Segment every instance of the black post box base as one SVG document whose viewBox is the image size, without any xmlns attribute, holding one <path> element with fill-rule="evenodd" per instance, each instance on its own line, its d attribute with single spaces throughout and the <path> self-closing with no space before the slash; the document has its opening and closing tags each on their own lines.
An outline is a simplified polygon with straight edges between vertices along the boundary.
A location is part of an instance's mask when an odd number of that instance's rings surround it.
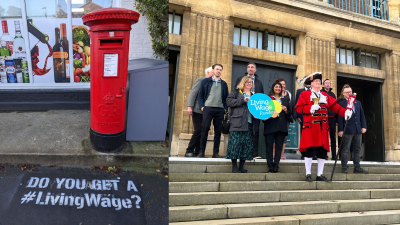
<svg viewBox="0 0 400 225">
<path fill-rule="evenodd" d="M 114 153 L 119 152 L 123 149 L 125 142 L 126 135 L 126 131 L 125 130 L 119 133 L 113 134 L 107 134 L 99 133 L 91 129 L 90 130 L 90 142 L 93 149 L 100 152 L 110 153 Z"/>
</svg>

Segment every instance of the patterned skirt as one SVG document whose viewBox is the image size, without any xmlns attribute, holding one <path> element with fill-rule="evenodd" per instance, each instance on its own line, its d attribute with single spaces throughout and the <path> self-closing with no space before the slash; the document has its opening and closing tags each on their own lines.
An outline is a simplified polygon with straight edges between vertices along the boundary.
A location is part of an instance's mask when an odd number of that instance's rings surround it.
<svg viewBox="0 0 400 225">
<path fill-rule="evenodd" d="M 252 125 L 253 124 L 249 123 L 249 130 L 247 131 L 234 131 L 229 133 L 229 138 L 227 151 L 226 155 L 226 159 L 235 159 L 248 160 L 252 160 L 253 140 Z"/>
</svg>

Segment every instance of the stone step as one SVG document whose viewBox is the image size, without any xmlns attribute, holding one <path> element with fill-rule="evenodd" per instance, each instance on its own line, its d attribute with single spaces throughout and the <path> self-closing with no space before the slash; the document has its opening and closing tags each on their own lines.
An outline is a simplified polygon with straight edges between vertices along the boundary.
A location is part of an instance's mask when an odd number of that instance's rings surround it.
<svg viewBox="0 0 400 225">
<path fill-rule="evenodd" d="M 400 222 L 400 210 L 391 210 L 389 211 L 375 211 L 359 212 L 341 213 L 319 214 L 312 214 L 289 216 L 260 217 L 254 218 L 227 219 L 199 221 L 179 222 L 168 223 L 171 225 L 201 225 L 205 224 L 212 225 L 236 225 L 240 224 L 245 225 L 306 225 L 318 225 L 322 224 L 326 225 L 349 224 L 355 225 L 376 224 L 392 224 Z"/>
<path fill-rule="evenodd" d="M 221 181 L 219 182 L 228 181 L 305 181 L 305 173 L 174 173 L 169 176 L 169 182 L 196 182 Z M 353 174 L 335 173 L 333 177 L 333 181 L 396 181 L 400 181 L 400 174 Z M 330 179 L 331 173 L 325 173 L 326 177 Z M 316 180 L 316 173 L 312 173 L 313 180 Z"/>
<path fill-rule="evenodd" d="M 370 189 L 366 190 L 308 190 L 286 191 L 255 191 L 233 192 L 207 192 L 185 193 L 169 193 L 169 206 L 212 205 L 223 204 L 252 203 L 279 202 L 308 201 L 315 201 L 322 200 L 326 201 L 331 200 L 345 200 L 368 199 L 396 198 L 400 198 L 400 191 L 397 189 Z"/>
<path fill-rule="evenodd" d="M 245 191 L 263 191 L 286 190 L 341 190 L 358 189 L 362 190 L 367 189 L 400 189 L 400 181 L 345 181 L 323 182 L 287 181 L 233 181 L 229 182 L 169 182 L 169 193 L 206 192 L 222 192 Z"/>
<path fill-rule="evenodd" d="M 169 172 L 172 173 L 231 173 L 232 169 L 231 164 L 225 165 L 201 165 L 193 163 L 193 164 L 187 163 L 189 164 L 169 164 Z M 366 165 L 361 167 L 371 173 L 369 174 L 400 174 L 400 168 L 391 167 L 383 166 L 376 166 Z M 300 165 L 290 164 L 284 164 L 280 164 L 279 172 L 284 173 L 305 173 L 305 168 L 304 164 Z M 245 165 L 245 169 L 248 170 L 248 173 L 268 173 L 268 168 L 266 163 L 260 163 L 256 164 L 246 163 Z M 324 170 L 325 173 L 331 173 L 333 169 L 333 165 L 326 164 Z M 341 171 L 341 166 L 339 161 L 335 169 L 335 172 L 340 173 Z M 317 173 L 317 165 L 315 162 L 312 167 L 312 173 Z M 349 165 L 348 173 L 353 173 L 354 165 Z"/>
<path fill-rule="evenodd" d="M 322 201 L 289 202 L 258 203 L 214 205 L 188 206 L 178 206 L 169 208 L 169 221 L 173 222 L 224 219 L 246 218 L 261 217 L 285 216 L 311 214 L 325 214 L 336 213 L 357 212 L 391 210 L 400 210 L 400 199 L 363 199 L 359 200 L 344 200 Z"/>
</svg>

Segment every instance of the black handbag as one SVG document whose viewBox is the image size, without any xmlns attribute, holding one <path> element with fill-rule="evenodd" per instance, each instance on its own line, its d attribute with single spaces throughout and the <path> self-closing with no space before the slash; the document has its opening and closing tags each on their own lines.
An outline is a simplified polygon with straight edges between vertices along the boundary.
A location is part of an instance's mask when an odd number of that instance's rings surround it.
<svg viewBox="0 0 400 225">
<path fill-rule="evenodd" d="M 229 134 L 230 124 L 229 118 L 229 114 L 227 113 L 226 113 L 222 122 L 222 131 L 220 131 L 224 134 Z"/>
</svg>

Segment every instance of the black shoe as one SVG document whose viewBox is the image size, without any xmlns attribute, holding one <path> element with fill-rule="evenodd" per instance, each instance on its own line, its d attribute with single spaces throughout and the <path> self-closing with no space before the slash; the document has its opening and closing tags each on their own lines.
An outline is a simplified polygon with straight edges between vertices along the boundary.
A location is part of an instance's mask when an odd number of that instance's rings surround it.
<svg viewBox="0 0 400 225">
<path fill-rule="evenodd" d="M 342 168 L 342 173 L 346 173 L 347 174 L 348 173 L 348 169 L 346 168 Z"/>
<path fill-rule="evenodd" d="M 269 168 L 268 173 L 274 173 L 274 169 L 273 168 Z"/>
<path fill-rule="evenodd" d="M 232 173 L 240 173 L 242 172 L 237 169 L 232 169 Z"/>
<path fill-rule="evenodd" d="M 313 181 L 311 175 L 312 174 L 307 174 L 306 177 L 306 181 L 308 182 L 312 182 Z"/>
<path fill-rule="evenodd" d="M 186 152 L 185 157 L 195 157 L 197 156 L 193 153 L 187 153 Z"/>
<path fill-rule="evenodd" d="M 359 169 L 354 169 L 353 173 L 366 174 L 370 173 L 369 172 L 362 169 L 363 168 L 357 168 Z"/>
<path fill-rule="evenodd" d="M 247 170 L 241 169 L 243 170 L 240 170 L 241 173 L 247 173 Z"/>
<path fill-rule="evenodd" d="M 321 176 L 317 176 L 316 181 L 321 181 L 330 182 L 331 180 L 327 178 L 323 175 L 321 173 Z"/>
<path fill-rule="evenodd" d="M 212 158 L 223 158 L 223 157 L 218 155 L 218 153 L 213 153 Z"/>
<path fill-rule="evenodd" d="M 199 154 L 195 157 L 204 158 L 205 156 L 204 152 L 199 152 Z"/>
</svg>

